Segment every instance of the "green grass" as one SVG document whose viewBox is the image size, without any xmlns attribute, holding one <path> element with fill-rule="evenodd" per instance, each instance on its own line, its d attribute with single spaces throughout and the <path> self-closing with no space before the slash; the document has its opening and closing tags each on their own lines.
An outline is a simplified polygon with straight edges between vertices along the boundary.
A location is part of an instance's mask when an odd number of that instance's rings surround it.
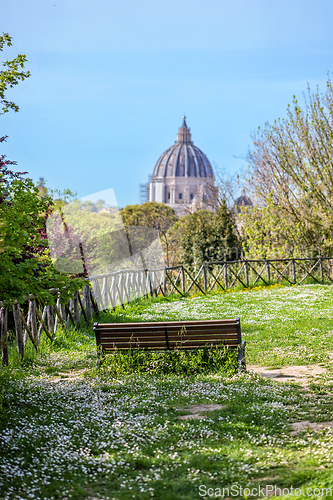
<svg viewBox="0 0 333 500">
<path fill-rule="evenodd" d="M 240 489 L 275 485 L 280 488 L 300 488 L 300 494 L 289 498 L 308 498 L 306 488 L 333 488 L 332 462 L 333 458 L 333 430 L 328 428 L 320 431 L 307 430 L 296 436 L 290 434 L 290 423 L 301 420 L 322 421 L 333 420 L 333 382 L 328 355 L 332 339 L 331 324 L 333 304 L 332 287 L 315 285 L 284 287 L 218 294 L 182 299 L 139 301 L 100 318 L 101 321 L 140 321 L 176 319 L 209 319 L 240 316 L 244 338 L 247 342 L 247 360 L 264 365 L 306 364 L 320 361 L 328 365 L 328 373 L 312 379 L 308 391 L 294 384 L 281 383 L 251 374 L 226 375 L 218 371 L 209 373 L 169 374 L 165 371 L 124 374 L 134 370 L 124 366 L 117 372 L 109 360 L 100 371 L 95 369 L 96 352 L 92 329 L 59 331 L 52 347 L 45 340 L 37 357 L 30 348 L 22 366 L 17 363 L 13 351 L 11 367 L 0 370 L 0 484 L 1 498 L 8 500 L 31 499 L 105 499 L 128 500 L 132 499 L 185 500 L 216 498 L 223 488 L 230 488 L 228 498 L 251 498 Z M 220 403 L 224 408 L 206 414 L 206 418 L 198 420 L 179 420 L 177 416 L 188 413 L 185 407 L 197 403 Z"/>
<path fill-rule="evenodd" d="M 274 367 L 288 365 L 299 365 L 317 363 L 327 363 L 333 354 L 333 324 L 332 320 L 333 304 L 333 288 L 328 285 L 308 285 L 285 287 L 274 285 L 270 287 L 257 287 L 250 290 L 230 291 L 226 293 L 216 293 L 205 296 L 201 295 L 190 298 L 152 299 L 148 301 L 137 301 L 126 306 L 124 310 L 119 309 L 115 313 L 103 316 L 103 321 L 159 321 L 231 318 L 240 317 L 243 339 L 247 341 L 246 356 L 248 362 Z"/>
<path fill-rule="evenodd" d="M 109 375 L 125 375 L 134 373 L 139 374 L 147 373 L 155 375 L 168 375 L 173 374 L 185 376 L 203 374 L 221 374 L 232 375 L 236 373 L 238 369 L 238 353 L 235 349 L 231 350 L 227 348 L 217 348 L 207 346 L 201 349 L 181 349 L 181 347 L 168 351 L 150 351 L 142 349 L 130 349 L 127 351 L 120 351 L 107 355 L 103 361 L 103 369 L 108 371 Z"/>
</svg>

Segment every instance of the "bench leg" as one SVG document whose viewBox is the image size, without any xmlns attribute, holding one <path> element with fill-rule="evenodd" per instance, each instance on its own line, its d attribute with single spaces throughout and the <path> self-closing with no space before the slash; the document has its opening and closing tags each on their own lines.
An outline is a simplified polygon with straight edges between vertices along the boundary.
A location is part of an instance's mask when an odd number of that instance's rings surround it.
<svg viewBox="0 0 333 500">
<path fill-rule="evenodd" d="M 103 350 L 101 349 L 100 348 L 97 352 L 97 359 L 96 366 L 97 370 L 102 364 L 104 360 L 105 355 L 104 354 Z"/>
<path fill-rule="evenodd" d="M 238 354 L 238 372 L 246 372 L 245 352 L 245 347 L 246 343 L 244 340 L 238 348 L 239 349 Z"/>
</svg>

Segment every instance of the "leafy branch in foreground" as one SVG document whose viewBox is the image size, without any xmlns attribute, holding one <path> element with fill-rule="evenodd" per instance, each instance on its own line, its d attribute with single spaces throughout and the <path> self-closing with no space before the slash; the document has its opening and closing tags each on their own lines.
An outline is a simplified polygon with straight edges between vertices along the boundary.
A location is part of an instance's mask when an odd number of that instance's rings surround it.
<svg viewBox="0 0 333 500">
<path fill-rule="evenodd" d="M 6 94 L 7 90 L 13 87 L 19 83 L 19 81 L 23 81 L 30 76 L 30 71 L 24 71 L 24 64 L 27 60 L 25 55 L 18 54 L 17 57 L 10 61 L 8 60 L 3 63 L 5 70 L 0 71 L 0 103 L 3 105 L 2 110 L 4 114 L 11 109 L 18 113 L 19 107 L 16 103 L 7 99 Z M 10 37 L 8 33 L 3 33 L 0 37 L 0 53 L 4 48 L 5 46 L 12 47 L 12 37 Z"/>
</svg>

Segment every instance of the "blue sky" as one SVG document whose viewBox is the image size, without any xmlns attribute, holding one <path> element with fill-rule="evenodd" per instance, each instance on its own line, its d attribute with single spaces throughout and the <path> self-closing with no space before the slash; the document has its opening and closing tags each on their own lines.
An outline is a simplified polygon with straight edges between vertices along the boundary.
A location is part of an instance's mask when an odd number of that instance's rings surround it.
<svg viewBox="0 0 333 500">
<path fill-rule="evenodd" d="M 195 144 L 206 153 L 211 162 L 232 175 L 247 167 L 244 157 L 251 143 L 251 132 L 266 122 L 285 116 L 285 109 L 295 94 L 301 102 L 308 83 L 314 88 L 317 84 L 324 91 L 328 72 L 333 70 L 333 32 L 332 28 L 333 4 L 331 0 L 303 1 L 233 0 L 185 0 L 120 0 L 13 0 L 2 3 L 0 29 L 13 37 L 13 46 L 1 53 L 2 60 L 13 58 L 18 53 L 25 53 L 32 76 L 7 94 L 20 106 L 20 112 L 0 116 L 0 134 L 9 136 L 0 153 L 18 162 L 17 170 L 27 170 L 34 180 L 44 177 L 52 189 L 72 189 L 79 197 L 113 187 L 120 206 L 139 202 L 138 184 L 146 181 L 161 153 L 174 143 L 184 112 Z"/>
</svg>

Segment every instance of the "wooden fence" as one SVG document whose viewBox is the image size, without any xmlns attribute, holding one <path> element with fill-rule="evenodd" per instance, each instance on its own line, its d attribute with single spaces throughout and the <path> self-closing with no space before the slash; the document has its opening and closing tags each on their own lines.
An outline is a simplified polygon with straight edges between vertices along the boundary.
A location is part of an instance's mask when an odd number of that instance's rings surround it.
<svg viewBox="0 0 333 500">
<path fill-rule="evenodd" d="M 28 337 L 37 352 L 42 333 L 52 342 L 59 324 L 67 326 L 71 323 L 77 328 L 82 318 L 88 324 L 95 313 L 127 303 L 139 297 L 146 296 L 178 294 L 182 296 L 199 292 L 205 294 L 215 290 L 223 290 L 282 282 L 292 285 L 304 283 L 307 279 L 314 283 L 333 283 L 333 258 L 327 257 L 262 260 L 249 260 L 214 262 L 206 262 L 194 273 L 186 269 L 183 265 L 151 270 L 137 269 L 127 269 L 108 274 L 89 277 L 93 289 L 86 285 L 82 297 L 77 291 L 68 304 L 62 304 L 59 290 L 53 290 L 58 299 L 53 306 L 43 305 L 37 297 L 29 296 L 24 307 L 16 302 L 12 307 L 17 347 L 19 356 L 23 358 Z M 0 304 L 0 339 L 2 363 L 8 365 L 8 309 Z"/>
<path fill-rule="evenodd" d="M 182 265 L 160 269 L 148 270 L 137 270 L 127 269 L 104 275 L 90 277 L 93 288 L 93 294 L 100 309 L 114 308 L 118 305 L 122 305 L 140 296 L 159 295 L 168 296 L 175 293 L 182 295 L 198 292 L 205 294 L 215 290 L 226 290 L 241 287 L 247 288 L 252 286 L 283 282 L 291 284 L 300 284 L 309 279 L 315 283 L 333 282 L 333 257 L 316 257 L 312 258 L 262 260 L 249 260 L 214 262 L 204 262 L 196 272 L 191 272 Z"/>
<path fill-rule="evenodd" d="M 28 339 L 28 337 L 37 352 L 43 332 L 51 342 L 53 341 L 58 325 L 68 327 L 71 322 L 77 329 L 83 319 L 88 324 L 92 319 L 94 310 L 98 314 L 98 308 L 91 292 L 90 286 L 86 285 L 81 298 L 80 292 L 76 292 L 70 302 L 65 304 L 61 303 L 61 293 L 56 289 L 50 290 L 55 294 L 57 299 L 55 305 L 45 305 L 37 298 L 30 294 L 23 305 L 16 302 L 11 306 L 13 316 L 16 341 L 19 358 L 23 358 Z M 1 356 L 2 364 L 8 365 L 8 308 L 0 303 L 0 334 Z"/>
<path fill-rule="evenodd" d="M 275 283 L 283 282 L 290 285 L 301 284 L 307 280 L 313 283 L 333 283 L 333 257 L 316 257 L 314 258 L 276 259 L 268 260 L 246 260 L 222 262 L 206 262 L 202 264 L 197 273 L 192 277 L 185 284 L 181 283 L 181 288 L 188 293 L 194 288 L 204 293 L 210 292 L 215 289 L 225 290 L 232 289 L 238 286 L 246 288 L 258 285 L 267 285 Z M 175 282 L 182 277 L 185 273 L 181 273 L 176 278 Z"/>
</svg>

